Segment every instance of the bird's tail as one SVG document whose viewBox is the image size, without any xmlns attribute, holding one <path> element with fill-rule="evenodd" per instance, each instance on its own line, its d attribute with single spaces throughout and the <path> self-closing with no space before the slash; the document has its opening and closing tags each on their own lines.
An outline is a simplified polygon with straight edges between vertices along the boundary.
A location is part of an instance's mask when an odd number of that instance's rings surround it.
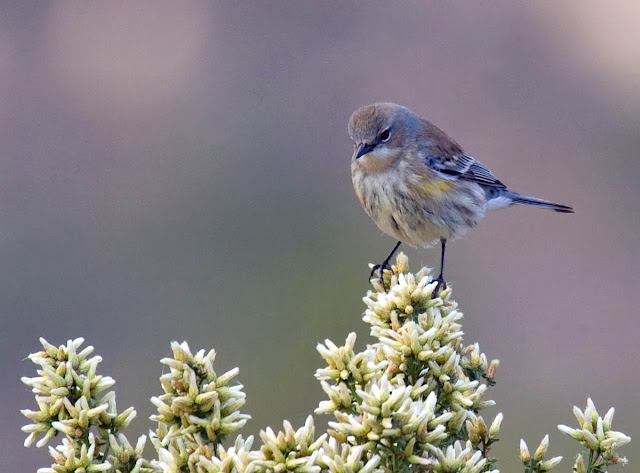
<svg viewBox="0 0 640 473">
<path fill-rule="evenodd" d="M 555 203 L 537 198 L 523 195 L 508 190 L 505 196 L 509 198 L 513 203 L 529 205 L 552 209 L 552 210 L 563 213 L 574 213 L 574 208 L 564 205 Z"/>
</svg>

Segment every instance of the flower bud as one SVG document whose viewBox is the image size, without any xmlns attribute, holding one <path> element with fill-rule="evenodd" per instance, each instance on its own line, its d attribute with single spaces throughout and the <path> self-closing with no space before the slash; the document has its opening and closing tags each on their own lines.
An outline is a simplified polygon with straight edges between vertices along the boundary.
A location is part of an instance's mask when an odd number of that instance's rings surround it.
<svg viewBox="0 0 640 473">
<path fill-rule="evenodd" d="M 502 420 L 503 420 L 503 414 L 499 413 L 495 418 L 491 425 L 489 429 L 489 437 L 494 438 L 499 432 Z"/>
<path fill-rule="evenodd" d="M 520 439 L 520 458 L 523 464 L 528 465 L 531 459 L 531 457 L 528 448 L 524 439 Z"/>
<path fill-rule="evenodd" d="M 545 471 L 549 471 L 560 463 L 563 457 L 561 456 L 557 456 L 539 464 L 539 470 L 544 472 Z"/>
<path fill-rule="evenodd" d="M 535 462 L 539 462 L 543 459 L 546 454 L 549 444 L 549 436 L 545 435 L 535 452 L 533 457 Z"/>
</svg>

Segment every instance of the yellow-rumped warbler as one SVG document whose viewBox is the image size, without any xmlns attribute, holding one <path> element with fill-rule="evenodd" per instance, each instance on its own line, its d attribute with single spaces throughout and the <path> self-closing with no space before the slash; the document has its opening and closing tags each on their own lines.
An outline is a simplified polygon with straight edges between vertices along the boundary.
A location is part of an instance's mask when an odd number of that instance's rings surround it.
<svg viewBox="0 0 640 473">
<path fill-rule="evenodd" d="M 371 277 L 378 268 L 382 278 L 382 270 L 389 267 L 389 261 L 401 243 L 427 247 L 441 241 L 441 263 L 437 289 L 446 286 L 443 277 L 445 248 L 447 240 L 460 236 L 467 230 L 476 226 L 488 210 L 505 207 L 514 204 L 526 204 L 572 214 L 571 207 L 512 192 L 483 165 L 465 153 L 457 143 L 438 128 L 406 107 L 392 103 L 377 103 L 357 109 L 349 119 L 348 130 L 355 147 L 351 162 L 352 180 L 357 195 L 364 209 L 382 231 L 399 240 L 388 257 L 372 269 Z"/>
</svg>

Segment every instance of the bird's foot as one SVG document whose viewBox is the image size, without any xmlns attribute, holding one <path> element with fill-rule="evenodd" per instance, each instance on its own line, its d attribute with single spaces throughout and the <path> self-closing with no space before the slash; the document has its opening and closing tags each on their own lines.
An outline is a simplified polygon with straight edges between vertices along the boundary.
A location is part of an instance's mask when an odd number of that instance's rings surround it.
<svg viewBox="0 0 640 473">
<path fill-rule="evenodd" d="M 432 299 L 438 297 L 439 293 L 447 289 L 447 285 L 442 276 L 439 276 L 439 277 L 431 281 L 430 284 L 434 282 L 438 283 L 434 289 L 432 293 Z"/>
<path fill-rule="evenodd" d="M 383 272 L 385 269 L 392 270 L 392 269 L 387 259 L 383 263 L 374 265 L 372 268 L 369 279 L 373 278 L 376 271 L 379 271 L 379 279 L 380 283 L 383 283 Z"/>
</svg>

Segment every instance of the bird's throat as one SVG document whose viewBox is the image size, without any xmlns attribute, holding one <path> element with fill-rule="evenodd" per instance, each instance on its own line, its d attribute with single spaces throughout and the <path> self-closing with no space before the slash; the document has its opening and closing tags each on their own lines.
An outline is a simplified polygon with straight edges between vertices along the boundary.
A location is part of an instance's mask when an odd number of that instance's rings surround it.
<svg viewBox="0 0 640 473">
<path fill-rule="evenodd" d="M 360 167 L 365 171 L 371 173 L 378 173 L 385 172 L 392 168 L 397 160 L 399 154 L 386 150 L 377 148 L 355 160 L 356 165 Z"/>
</svg>

